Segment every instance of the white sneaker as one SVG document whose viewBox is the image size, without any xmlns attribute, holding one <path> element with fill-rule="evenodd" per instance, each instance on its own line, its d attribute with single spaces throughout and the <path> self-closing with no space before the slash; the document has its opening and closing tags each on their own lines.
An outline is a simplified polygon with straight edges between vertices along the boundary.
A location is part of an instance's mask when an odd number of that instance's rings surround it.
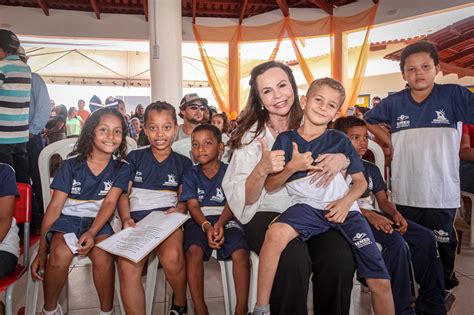
<svg viewBox="0 0 474 315">
<path fill-rule="evenodd" d="M 56 310 L 52 311 L 46 311 L 43 306 L 43 309 L 40 315 L 64 315 L 62 308 L 60 304 L 58 304 Z"/>
</svg>

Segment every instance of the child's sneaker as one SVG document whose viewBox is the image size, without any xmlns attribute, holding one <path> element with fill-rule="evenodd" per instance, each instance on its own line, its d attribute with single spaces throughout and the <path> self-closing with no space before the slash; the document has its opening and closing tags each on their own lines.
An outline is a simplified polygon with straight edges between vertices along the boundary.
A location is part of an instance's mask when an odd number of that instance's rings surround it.
<svg viewBox="0 0 474 315">
<path fill-rule="evenodd" d="M 264 306 L 258 306 L 256 305 L 253 310 L 252 315 L 271 315 L 270 309 L 270 305 Z"/>
<path fill-rule="evenodd" d="M 55 310 L 51 311 L 46 311 L 43 306 L 43 309 L 40 315 L 62 315 L 64 314 L 62 309 L 61 305 L 58 304 Z"/>
<path fill-rule="evenodd" d="M 172 304 L 171 308 L 169 312 L 169 315 L 186 315 L 187 313 L 187 305 L 183 306 L 176 306 L 174 303 L 174 294 L 173 292 L 171 299 Z"/>
</svg>

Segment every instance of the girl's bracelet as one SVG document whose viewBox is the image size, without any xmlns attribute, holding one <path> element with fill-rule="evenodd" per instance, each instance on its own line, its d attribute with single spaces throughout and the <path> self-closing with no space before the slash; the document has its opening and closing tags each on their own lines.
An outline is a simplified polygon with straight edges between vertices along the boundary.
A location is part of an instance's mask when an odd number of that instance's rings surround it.
<svg viewBox="0 0 474 315">
<path fill-rule="evenodd" d="M 205 232 L 204 225 L 205 227 L 205 224 L 213 225 L 208 221 L 204 221 L 201 225 L 202 231 Z"/>
</svg>

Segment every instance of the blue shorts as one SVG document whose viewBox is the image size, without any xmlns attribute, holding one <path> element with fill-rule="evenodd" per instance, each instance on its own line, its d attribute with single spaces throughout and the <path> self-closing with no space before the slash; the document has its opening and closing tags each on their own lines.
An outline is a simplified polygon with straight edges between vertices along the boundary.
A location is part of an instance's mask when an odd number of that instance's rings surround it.
<svg viewBox="0 0 474 315">
<path fill-rule="evenodd" d="M 61 214 L 59 218 L 55 222 L 46 234 L 46 239 L 48 246 L 51 243 L 54 233 L 58 232 L 66 234 L 69 233 L 74 233 L 78 239 L 84 233 L 89 230 L 93 223 L 96 217 L 85 217 L 73 216 Z M 107 222 L 99 231 L 96 236 L 96 238 L 104 235 L 109 236 L 115 234 L 109 222 Z"/>
<path fill-rule="evenodd" d="M 358 212 L 350 210 L 343 224 L 329 222 L 324 216 L 329 212 L 326 210 L 318 210 L 306 204 L 295 204 L 279 216 L 275 222 L 286 223 L 300 233 L 298 238 L 303 241 L 325 232 L 331 228 L 338 230 L 348 242 L 352 245 L 353 251 L 357 266 L 357 275 L 358 279 L 372 278 L 377 279 L 390 279 L 389 275 L 382 257 L 381 251 L 377 247 L 373 234 L 369 225 L 364 217 Z"/>
<path fill-rule="evenodd" d="M 170 207 L 166 207 L 164 208 L 159 208 L 155 209 L 147 210 L 134 211 L 130 213 L 131 218 L 133 219 L 136 224 L 149 214 L 155 211 L 165 211 L 169 209 L 170 209 Z"/>
<path fill-rule="evenodd" d="M 236 220 L 232 219 L 227 222 L 224 228 L 224 244 L 217 251 L 217 260 L 227 260 L 231 258 L 232 253 L 239 249 L 243 249 L 249 252 L 249 248 L 246 242 L 242 224 Z M 213 249 L 208 244 L 206 233 L 203 232 L 201 228 L 195 221 L 191 219 L 186 222 L 184 226 L 184 251 L 187 252 L 191 245 L 197 245 L 204 251 L 204 261 L 208 261 L 212 254 Z M 212 215 L 205 218 L 213 225 L 217 222 L 220 216 L 218 215 Z"/>
</svg>

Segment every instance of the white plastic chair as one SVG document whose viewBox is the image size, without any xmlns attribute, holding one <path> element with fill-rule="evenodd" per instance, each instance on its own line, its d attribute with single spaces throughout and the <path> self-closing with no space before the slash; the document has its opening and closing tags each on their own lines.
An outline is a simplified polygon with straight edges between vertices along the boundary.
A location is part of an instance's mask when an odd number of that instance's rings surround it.
<svg viewBox="0 0 474 315">
<path fill-rule="evenodd" d="M 461 192 L 461 196 L 467 198 L 469 198 L 471 201 L 471 218 L 470 237 L 470 247 L 473 248 L 474 246 L 474 194 L 468 192 L 462 191 Z"/>
<path fill-rule="evenodd" d="M 44 209 L 46 210 L 51 199 L 50 182 L 50 167 L 49 163 L 52 156 L 56 154 L 59 154 L 63 160 L 67 158 L 67 156 L 73 149 L 78 139 L 79 138 L 68 138 L 53 143 L 45 147 L 41 152 L 38 161 L 42 191 Z M 31 272 L 28 272 L 27 292 L 26 297 L 25 314 L 35 314 L 40 282 L 32 280 Z M 88 257 L 81 257 L 75 256 L 70 266 L 70 271 L 75 267 L 80 267 L 88 265 L 92 263 Z M 127 152 L 137 148 L 136 141 L 127 136 Z M 119 282 L 116 280 L 116 289 L 122 314 L 125 314 L 120 294 Z M 33 261 L 37 254 L 38 247 L 36 247 L 32 256 L 31 262 Z M 69 304 L 66 310 L 69 311 Z M 116 279 L 118 278 L 116 270 Z M 66 291 L 68 286 L 66 282 Z M 68 298 L 66 303 L 69 303 Z"/>
<path fill-rule="evenodd" d="M 373 154 L 375 159 L 375 163 L 379 169 L 384 179 L 385 180 L 386 180 L 385 171 L 385 156 L 382 148 L 377 143 L 372 140 L 369 139 L 368 144 L 368 150 L 370 150 Z"/>
</svg>

